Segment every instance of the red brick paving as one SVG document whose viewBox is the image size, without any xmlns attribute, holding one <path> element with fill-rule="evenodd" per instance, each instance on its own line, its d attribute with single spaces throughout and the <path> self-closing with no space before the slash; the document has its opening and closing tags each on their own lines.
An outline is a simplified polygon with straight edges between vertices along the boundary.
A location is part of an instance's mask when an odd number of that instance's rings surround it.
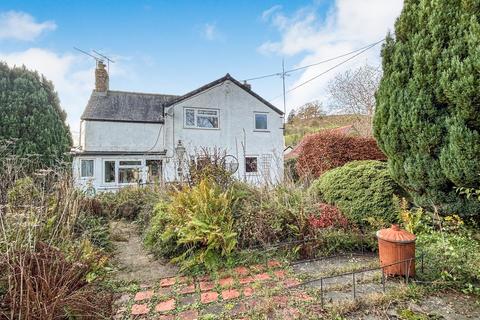
<svg viewBox="0 0 480 320">
<path fill-rule="evenodd" d="M 177 279 L 177 283 L 181 284 L 184 283 L 188 282 L 189 278 L 184 276 L 179 277 Z"/>
<path fill-rule="evenodd" d="M 198 311 L 194 310 L 186 310 L 188 311 L 184 311 L 177 314 L 178 318 L 184 320 L 194 320 L 198 319 Z"/>
<path fill-rule="evenodd" d="M 147 314 L 149 311 L 150 310 L 147 304 L 134 304 L 131 309 L 131 315 L 140 315 Z"/>
<path fill-rule="evenodd" d="M 238 290 L 234 289 L 228 289 L 230 290 L 226 290 L 222 291 L 222 299 L 224 300 L 228 300 L 238 298 L 240 296 L 240 292 Z"/>
<path fill-rule="evenodd" d="M 149 291 L 143 291 L 137 292 L 134 298 L 135 303 L 136 302 L 149 299 L 153 296 L 154 292 L 151 290 L 147 290 Z"/>
<path fill-rule="evenodd" d="M 239 267 L 237 267 L 234 269 L 236 274 L 239 276 L 244 276 L 249 274 L 249 269 L 245 267 L 241 266 Z"/>
<path fill-rule="evenodd" d="M 227 277 L 229 278 L 224 278 L 219 280 L 219 283 L 221 287 L 231 287 L 234 283 L 234 279 L 231 277 Z"/>
<path fill-rule="evenodd" d="M 202 304 L 206 304 L 217 302 L 221 294 L 222 300 L 226 301 L 242 297 L 247 299 L 237 301 L 236 305 L 248 305 L 252 301 L 252 308 L 257 302 L 264 301 L 260 305 L 270 300 L 279 307 L 278 311 L 283 319 L 292 319 L 298 317 L 300 313 L 298 309 L 287 307 L 288 303 L 288 295 L 279 295 L 266 300 L 257 294 L 254 298 L 248 298 L 255 294 L 255 290 L 250 285 L 251 283 L 261 281 L 261 288 L 275 287 L 279 284 L 275 281 L 267 281 L 272 280 L 280 279 L 284 287 L 289 288 L 301 283 L 297 279 L 288 277 L 287 269 L 275 269 L 282 266 L 281 263 L 275 260 L 271 260 L 264 264 L 260 264 L 249 267 L 241 266 L 227 272 L 223 273 L 223 278 L 218 279 L 218 285 L 224 289 L 220 293 L 214 291 L 216 286 L 211 277 L 207 275 L 196 278 L 186 277 L 185 276 L 165 278 L 160 280 L 160 286 L 154 290 L 146 284 L 141 287 L 143 290 L 136 293 L 133 299 L 136 302 L 147 302 L 152 299 L 155 295 L 164 299 L 169 296 L 173 296 L 173 289 L 178 294 L 182 294 L 178 302 L 173 298 L 158 303 L 155 307 L 156 312 L 165 314 L 159 315 L 154 319 L 172 320 L 177 319 L 193 320 L 199 318 L 198 311 L 193 309 L 184 311 L 176 314 L 177 303 L 183 310 L 181 300 L 188 295 L 195 297 L 196 287 L 197 281 L 200 291 L 200 300 Z M 145 315 L 149 313 L 150 309 L 147 303 L 142 303 L 132 305 L 131 310 L 131 315 Z M 309 301 L 315 299 L 304 292 L 299 292 L 295 291 L 291 296 L 295 301 Z M 241 285 L 239 288 L 234 288 L 236 278 Z M 246 310 L 235 314 L 240 316 L 251 307 Z M 264 272 L 268 269 L 271 274 Z M 250 275 L 253 270 L 257 271 Z M 132 299 L 132 294 L 129 299 Z"/>
<path fill-rule="evenodd" d="M 185 294 L 194 293 L 195 291 L 195 284 L 190 284 L 192 285 L 189 285 L 180 289 L 180 294 Z"/>
<path fill-rule="evenodd" d="M 269 274 L 265 273 L 260 273 L 262 274 L 258 274 L 254 275 L 254 279 L 257 281 L 262 281 L 269 280 L 271 278 Z"/>
<path fill-rule="evenodd" d="M 281 265 L 281 263 L 275 260 L 271 260 L 267 262 L 267 264 L 269 268 L 273 268 L 280 267 Z"/>
<path fill-rule="evenodd" d="M 243 289 L 243 293 L 245 297 L 247 297 L 252 296 L 254 292 L 253 288 L 249 287 L 246 287 Z"/>
<path fill-rule="evenodd" d="M 297 280 L 293 278 L 289 278 L 291 279 L 286 279 L 283 283 L 286 288 L 289 288 L 297 285 L 301 283 Z"/>
<path fill-rule="evenodd" d="M 201 302 L 205 304 L 206 304 L 217 301 L 218 299 L 218 294 L 217 292 L 209 291 L 210 292 L 205 292 L 201 294 Z"/>
<path fill-rule="evenodd" d="M 155 308 L 155 311 L 160 312 L 167 312 L 172 310 L 175 309 L 175 299 L 169 299 L 169 300 L 158 303 Z"/>
<path fill-rule="evenodd" d="M 215 284 L 213 282 L 209 281 L 204 281 L 200 282 L 200 290 L 203 291 L 207 291 L 212 290 L 215 286 Z"/>
<path fill-rule="evenodd" d="M 173 278 L 166 278 L 161 280 L 160 282 L 160 286 L 162 287 L 166 287 L 174 285 L 176 281 L 176 279 L 172 277 Z"/>
<path fill-rule="evenodd" d="M 248 284 L 253 282 L 256 280 L 251 276 L 247 276 L 247 277 L 239 279 L 240 284 Z"/>
<path fill-rule="evenodd" d="M 172 287 L 161 287 L 156 290 L 157 294 L 157 295 L 162 296 L 168 296 L 172 294 Z"/>
<path fill-rule="evenodd" d="M 286 272 L 283 270 L 276 270 L 273 272 L 276 277 L 280 279 L 284 279 L 286 276 Z"/>
</svg>

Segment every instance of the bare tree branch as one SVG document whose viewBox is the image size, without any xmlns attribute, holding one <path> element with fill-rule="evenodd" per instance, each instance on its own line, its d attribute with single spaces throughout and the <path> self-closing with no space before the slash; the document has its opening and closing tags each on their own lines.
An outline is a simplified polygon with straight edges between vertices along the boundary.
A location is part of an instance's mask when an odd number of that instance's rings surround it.
<svg viewBox="0 0 480 320">
<path fill-rule="evenodd" d="M 357 129 L 361 134 L 370 135 L 372 131 L 371 122 L 375 109 L 375 93 L 378 87 L 382 73 L 380 69 L 367 64 L 353 70 L 348 70 L 343 73 L 338 73 L 328 86 L 328 91 L 332 101 L 331 109 L 349 114 L 356 115 L 357 121 L 355 125 Z"/>
</svg>

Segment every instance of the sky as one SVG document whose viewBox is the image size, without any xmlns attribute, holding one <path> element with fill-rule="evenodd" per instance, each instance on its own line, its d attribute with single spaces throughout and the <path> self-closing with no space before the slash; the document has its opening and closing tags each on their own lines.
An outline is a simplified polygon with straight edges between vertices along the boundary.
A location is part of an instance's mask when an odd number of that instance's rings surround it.
<svg viewBox="0 0 480 320">
<path fill-rule="evenodd" d="M 229 73 L 238 80 L 242 80 L 282 71 L 282 58 L 287 70 L 317 62 L 350 52 L 382 39 L 390 31 L 402 7 L 402 0 L 316 0 L 255 1 L 251 0 L 153 1 L 142 0 L 106 1 L 1 0 L 0 5 L 0 59 L 10 65 L 24 65 L 43 74 L 54 83 L 63 107 L 67 113 L 67 120 L 74 135 L 78 134 L 80 117 L 94 86 L 95 60 L 73 49 L 77 47 L 86 51 L 96 50 L 116 61 L 110 65 L 110 89 L 181 95 Z M 286 107 L 288 113 L 291 109 L 316 100 L 328 106 L 327 84 L 338 73 L 367 63 L 376 66 L 381 66 L 380 49 L 378 45 L 287 94 Z M 283 110 L 282 82 L 279 76 L 250 81 L 253 90 Z M 342 62 L 346 57 L 291 73 L 286 78 L 287 91 Z"/>
</svg>

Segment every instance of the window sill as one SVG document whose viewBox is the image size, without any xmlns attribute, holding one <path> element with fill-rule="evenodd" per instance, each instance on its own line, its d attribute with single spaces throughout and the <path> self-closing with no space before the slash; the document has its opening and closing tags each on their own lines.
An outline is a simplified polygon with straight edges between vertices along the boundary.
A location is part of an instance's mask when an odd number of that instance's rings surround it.
<svg viewBox="0 0 480 320">
<path fill-rule="evenodd" d="M 182 128 L 187 129 L 203 130 L 210 130 L 214 131 L 216 130 L 220 130 L 220 128 L 207 128 L 193 127 L 189 127 L 185 126 Z"/>
<path fill-rule="evenodd" d="M 271 131 L 269 130 L 256 129 L 252 130 L 255 132 L 259 132 L 268 133 Z"/>
</svg>

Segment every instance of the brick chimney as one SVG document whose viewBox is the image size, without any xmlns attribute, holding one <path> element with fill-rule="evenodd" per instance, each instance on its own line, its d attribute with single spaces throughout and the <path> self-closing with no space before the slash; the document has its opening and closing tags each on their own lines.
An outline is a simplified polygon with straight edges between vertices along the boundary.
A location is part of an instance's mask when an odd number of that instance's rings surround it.
<svg viewBox="0 0 480 320">
<path fill-rule="evenodd" d="M 105 69 L 105 65 L 102 61 L 98 61 L 97 64 L 95 71 L 95 91 L 100 92 L 107 92 L 109 88 L 109 78 L 107 70 Z"/>
<path fill-rule="evenodd" d="M 247 83 L 247 81 L 244 81 L 243 85 L 245 85 L 243 86 L 249 90 L 251 90 L 251 84 Z"/>
</svg>

